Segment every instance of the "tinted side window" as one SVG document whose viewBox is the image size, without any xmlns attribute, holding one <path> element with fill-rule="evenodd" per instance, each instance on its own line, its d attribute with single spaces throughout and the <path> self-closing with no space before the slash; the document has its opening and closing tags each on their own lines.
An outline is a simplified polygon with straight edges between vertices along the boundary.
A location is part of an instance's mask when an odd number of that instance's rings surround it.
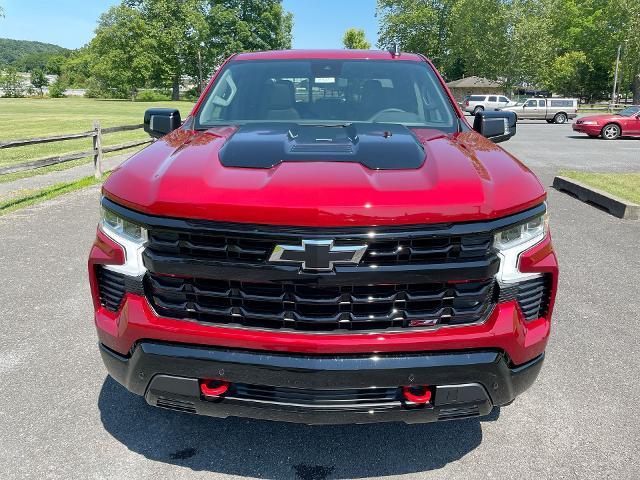
<svg viewBox="0 0 640 480">
<path fill-rule="evenodd" d="M 485 96 L 475 95 L 471 95 L 469 98 L 470 101 L 484 101 L 486 97 Z"/>
<path fill-rule="evenodd" d="M 497 101 L 497 97 L 495 96 L 490 96 L 488 99 L 489 102 L 495 102 Z"/>
<path fill-rule="evenodd" d="M 544 100 L 539 100 L 539 106 L 541 107 L 545 107 L 546 105 L 546 101 Z"/>
<path fill-rule="evenodd" d="M 499 101 L 504 103 L 508 103 L 510 101 L 505 97 L 501 96 L 500 98 L 499 96 Z"/>
<path fill-rule="evenodd" d="M 535 100 L 528 100 L 526 104 L 527 107 L 533 107 L 537 106 L 537 101 Z"/>
</svg>

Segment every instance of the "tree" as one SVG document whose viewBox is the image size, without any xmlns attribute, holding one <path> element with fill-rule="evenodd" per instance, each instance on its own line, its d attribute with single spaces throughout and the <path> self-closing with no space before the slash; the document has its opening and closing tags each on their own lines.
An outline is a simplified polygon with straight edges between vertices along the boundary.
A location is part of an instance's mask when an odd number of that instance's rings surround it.
<svg viewBox="0 0 640 480">
<path fill-rule="evenodd" d="M 179 89 L 182 77 L 185 73 L 187 63 L 196 60 L 192 50 L 201 43 L 206 25 L 205 20 L 206 2 L 202 0 L 127 0 L 127 4 L 142 16 L 149 30 L 148 37 L 153 43 L 152 50 L 157 61 L 153 66 L 153 77 L 157 85 L 170 80 L 172 87 L 172 100 L 179 100 Z"/>
<path fill-rule="evenodd" d="M 209 0 L 209 9 L 206 16 L 207 29 L 205 42 L 205 63 L 209 71 L 213 71 L 225 58 L 236 52 L 264 50 L 275 50 L 291 48 L 293 17 L 291 13 L 284 10 L 281 0 Z"/>
<path fill-rule="evenodd" d="M 548 77 L 545 83 L 548 89 L 566 96 L 583 95 L 586 88 L 584 81 L 588 77 L 591 67 L 584 52 L 580 51 L 571 51 L 555 58 L 551 65 L 548 73 Z"/>
<path fill-rule="evenodd" d="M 365 33 L 363 29 L 350 28 L 344 32 L 343 41 L 344 48 L 349 49 L 356 49 L 367 50 L 371 48 L 371 44 L 366 40 Z"/>
<path fill-rule="evenodd" d="M 477 76 L 495 79 L 505 75 L 505 58 L 509 49 L 508 26 L 510 20 L 509 11 L 502 0 L 458 0 L 452 5 L 445 43 L 446 54 L 438 66 L 444 70 L 448 78 L 459 78 L 467 76 Z"/>
<path fill-rule="evenodd" d="M 621 68 L 625 85 L 631 85 L 633 76 L 640 73 L 640 2 L 636 0 L 377 0 L 377 14 L 380 18 L 379 47 L 387 47 L 398 41 L 404 50 L 417 52 L 427 55 L 448 79 L 477 75 L 499 80 L 507 86 L 541 87 L 549 83 L 559 84 L 561 89 L 578 88 L 586 98 L 608 97 L 611 91 L 616 50 L 621 43 L 627 47 Z M 574 76 L 579 75 L 580 86 L 574 83 L 579 79 Z"/>
<path fill-rule="evenodd" d="M 95 83 L 99 83 L 95 77 L 92 68 L 92 64 L 95 63 L 95 55 L 90 49 L 91 43 L 73 52 L 60 66 L 59 78 L 63 78 L 66 85 L 73 87 L 85 88 L 90 78 Z"/>
<path fill-rule="evenodd" d="M 48 80 L 44 73 L 41 69 L 36 69 L 31 72 L 30 79 L 31 84 L 35 88 L 39 89 L 41 96 L 43 93 L 43 87 L 48 85 Z"/>
<path fill-rule="evenodd" d="M 24 87 L 22 79 L 15 68 L 9 67 L 0 77 L 0 89 L 2 89 L 4 93 L 3 94 L 4 97 L 11 97 L 15 98 L 24 96 Z"/>
<path fill-rule="evenodd" d="M 541 0 L 513 0 L 508 10 L 508 17 L 506 39 L 507 43 L 506 54 L 502 59 L 502 72 L 503 82 L 510 87 L 516 86 L 541 87 L 549 64 L 554 59 L 554 50 L 555 40 L 551 32 L 554 14 L 550 9 L 549 3 Z"/>
<path fill-rule="evenodd" d="M 378 0 L 376 14 L 380 19 L 380 28 L 378 42 L 378 46 L 382 48 L 389 48 L 398 43 L 403 50 L 424 54 L 431 59 L 446 73 L 444 66 L 445 60 L 448 55 L 446 48 L 447 41 L 449 37 L 449 27 L 453 20 L 450 15 L 456 0 L 443 0 L 439 1 L 427 0 Z"/>
<path fill-rule="evenodd" d="M 88 55 L 88 69 L 99 82 L 104 92 L 109 92 L 109 96 L 134 98 L 138 88 L 145 85 L 154 71 L 163 61 L 156 53 L 157 44 L 152 31 L 153 27 L 140 11 L 125 5 L 112 7 L 105 13 L 101 15 L 95 36 L 84 53 Z"/>
<path fill-rule="evenodd" d="M 619 34 L 617 41 L 623 48 L 623 56 L 621 66 L 621 70 L 623 74 L 620 79 L 620 83 L 622 87 L 621 92 L 626 92 L 630 90 L 632 92 L 634 104 L 640 104 L 640 27 L 640 3 L 636 0 L 621 0 L 606 13 L 613 16 L 616 27 L 616 30 Z"/>
<path fill-rule="evenodd" d="M 49 96 L 52 98 L 63 98 L 65 95 L 66 86 L 63 79 L 59 77 L 49 88 Z"/>
</svg>

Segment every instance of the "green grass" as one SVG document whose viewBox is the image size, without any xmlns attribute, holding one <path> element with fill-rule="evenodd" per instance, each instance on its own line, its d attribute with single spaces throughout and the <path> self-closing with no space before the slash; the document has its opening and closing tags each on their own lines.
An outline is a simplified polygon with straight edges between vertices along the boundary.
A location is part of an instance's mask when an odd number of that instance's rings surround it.
<svg viewBox="0 0 640 480">
<path fill-rule="evenodd" d="M 138 102 L 77 98 L 50 99 L 46 98 L 22 98 L 18 99 L 0 98 L 0 140 L 31 138 L 92 130 L 93 120 L 99 120 L 102 127 L 107 127 L 142 123 L 144 111 L 151 107 L 168 107 L 179 108 L 183 117 L 187 115 L 193 106 L 191 102 Z M 91 138 L 4 149 L 0 149 L 0 167 L 17 164 L 27 161 L 56 155 L 92 149 Z M 149 138 L 142 129 L 103 135 L 103 146 L 115 145 L 129 141 Z M 16 179 L 35 174 L 28 173 Z M 67 168 L 72 165 L 67 164 L 60 169 Z"/>
<path fill-rule="evenodd" d="M 93 164 L 93 158 L 90 157 L 80 159 L 62 163 L 25 171 L 0 175 L 0 184 L 10 182 L 21 179 L 63 170 L 86 164 Z M 130 154 L 134 153 L 142 147 L 135 147 L 132 148 L 110 153 L 104 154 L 105 159 L 111 156 L 126 154 Z"/>
<path fill-rule="evenodd" d="M 21 191 L 19 195 L 8 200 L 0 202 L 0 216 L 7 214 L 16 210 L 40 203 L 44 201 L 52 199 L 67 193 L 75 191 L 104 181 L 108 175 L 107 172 L 100 181 L 92 176 L 86 177 L 73 182 L 62 182 L 42 189 Z"/>
<path fill-rule="evenodd" d="M 581 182 L 590 186 L 594 187 L 635 203 L 640 205 L 640 173 L 599 173 L 572 171 L 565 170 L 558 174 Z"/>
</svg>

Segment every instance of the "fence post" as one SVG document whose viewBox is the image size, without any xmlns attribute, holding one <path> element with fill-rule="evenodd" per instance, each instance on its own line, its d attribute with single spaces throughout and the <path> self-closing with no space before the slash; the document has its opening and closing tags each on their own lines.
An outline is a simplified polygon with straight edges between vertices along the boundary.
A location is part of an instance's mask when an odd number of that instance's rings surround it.
<svg viewBox="0 0 640 480">
<path fill-rule="evenodd" d="M 93 124 L 94 132 L 93 140 L 94 160 L 94 170 L 95 178 L 99 180 L 102 176 L 102 132 L 100 124 L 98 120 L 94 120 Z"/>
</svg>

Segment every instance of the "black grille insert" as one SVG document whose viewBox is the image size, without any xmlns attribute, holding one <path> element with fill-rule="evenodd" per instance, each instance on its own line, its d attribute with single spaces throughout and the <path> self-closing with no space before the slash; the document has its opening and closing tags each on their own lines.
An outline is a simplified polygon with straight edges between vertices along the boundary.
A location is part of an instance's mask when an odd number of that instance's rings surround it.
<svg viewBox="0 0 640 480">
<path fill-rule="evenodd" d="M 234 390 L 231 397 L 240 399 L 281 404 L 285 406 L 299 406 L 325 408 L 351 408 L 387 405 L 402 401 L 401 389 L 397 387 L 329 390 L 293 388 L 240 384 L 234 384 Z"/>
<path fill-rule="evenodd" d="M 550 277 L 546 275 L 542 277 L 521 283 L 520 282 L 518 290 L 517 299 L 526 320 L 532 320 L 546 316 L 550 301 Z"/>
<path fill-rule="evenodd" d="M 369 245 L 360 264 L 366 265 L 398 265 L 416 263 L 449 262 L 487 259 L 492 253 L 491 243 L 492 237 L 489 233 L 480 233 L 460 235 L 427 235 L 415 236 L 401 232 L 391 239 L 370 239 L 365 236 L 327 235 L 326 238 L 335 239 L 335 245 Z M 247 233 L 240 235 L 222 231 L 209 233 L 172 230 L 153 229 L 149 233 L 149 241 L 147 247 L 154 255 L 191 259 L 202 259 L 236 263 L 265 264 L 277 244 L 301 245 L 304 236 L 293 235 L 287 236 L 267 235 Z"/>
<path fill-rule="evenodd" d="M 516 299 L 523 313 L 525 320 L 529 321 L 546 316 L 550 305 L 551 278 L 548 274 L 543 276 L 501 288 L 499 298 L 499 302 L 504 302 Z"/>
<path fill-rule="evenodd" d="M 99 295 L 102 306 L 112 311 L 117 311 L 121 304 L 125 294 L 126 289 L 125 284 L 125 275 L 107 269 L 103 267 L 97 267 L 96 273 L 98 282 Z"/>
<path fill-rule="evenodd" d="M 322 286 L 298 284 L 254 283 L 166 276 L 150 273 L 146 277 L 145 286 L 148 299 L 160 315 L 175 318 L 184 318 L 219 324 L 233 324 L 252 327 L 316 331 L 363 330 L 420 327 L 445 324 L 467 324 L 484 320 L 495 304 L 493 279 L 467 282 L 389 285 L 339 286 Z"/>
</svg>

